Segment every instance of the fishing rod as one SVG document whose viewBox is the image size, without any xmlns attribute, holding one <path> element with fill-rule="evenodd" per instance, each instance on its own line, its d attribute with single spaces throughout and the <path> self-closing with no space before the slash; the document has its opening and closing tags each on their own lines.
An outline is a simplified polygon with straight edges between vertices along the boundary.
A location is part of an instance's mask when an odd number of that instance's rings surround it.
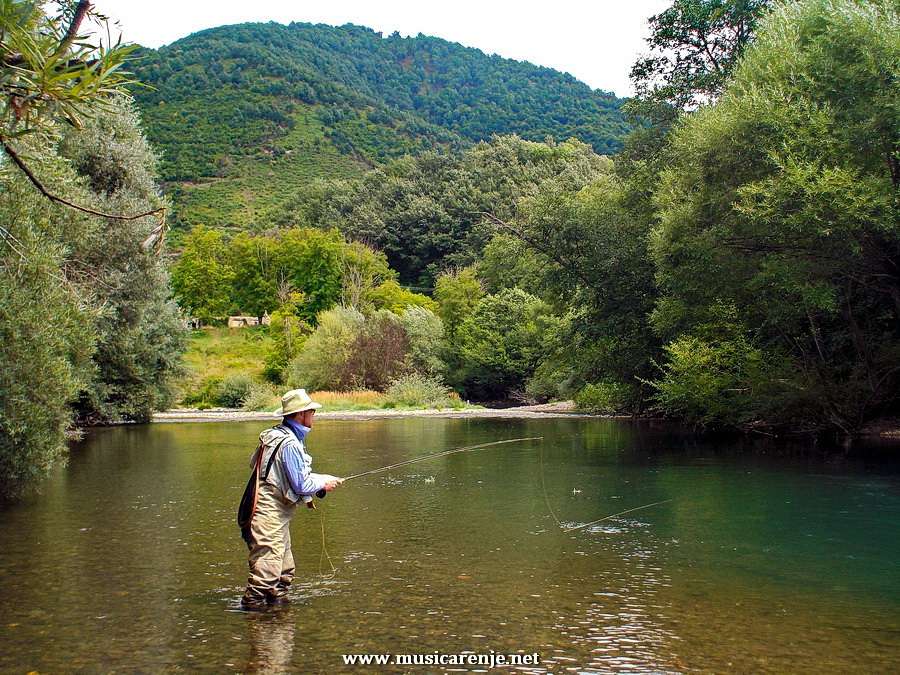
<svg viewBox="0 0 900 675">
<path fill-rule="evenodd" d="M 382 472 L 407 465 L 423 461 L 442 457 L 457 453 L 466 452 L 487 447 L 518 442 L 538 440 L 543 440 L 543 437 L 528 437 L 524 438 L 509 439 L 470 446 L 455 448 L 437 452 L 407 460 L 358 473 L 348 476 L 342 478 L 342 482 L 357 478 Z M 315 493 L 318 498 L 324 498 L 327 491 L 323 488 Z M 315 508 L 314 502 L 308 502 L 308 508 Z"/>
<path fill-rule="evenodd" d="M 351 475 L 343 478 L 344 482 L 353 479 L 386 471 L 426 460 L 433 459 L 457 453 L 466 452 L 497 445 L 528 441 L 543 440 L 543 437 L 527 437 L 523 438 L 508 439 L 470 446 L 466 446 L 437 452 L 373 469 Z"/>
</svg>

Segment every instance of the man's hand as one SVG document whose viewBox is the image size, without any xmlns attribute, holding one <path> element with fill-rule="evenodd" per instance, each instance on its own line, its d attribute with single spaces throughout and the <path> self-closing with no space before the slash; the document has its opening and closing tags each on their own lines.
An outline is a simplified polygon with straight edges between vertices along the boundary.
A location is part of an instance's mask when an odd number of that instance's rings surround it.
<svg viewBox="0 0 900 675">
<path fill-rule="evenodd" d="M 332 491 L 343 483 L 344 479 L 337 477 L 333 477 L 325 483 L 324 489 L 328 492 Z"/>
</svg>

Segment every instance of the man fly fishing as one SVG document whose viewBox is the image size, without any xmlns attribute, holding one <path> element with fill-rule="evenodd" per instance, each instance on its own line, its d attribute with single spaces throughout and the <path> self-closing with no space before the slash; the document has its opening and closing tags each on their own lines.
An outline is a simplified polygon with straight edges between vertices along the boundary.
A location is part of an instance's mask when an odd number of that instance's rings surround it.
<svg viewBox="0 0 900 675">
<path fill-rule="evenodd" d="M 326 474 L 316 474 L 311 471 L 312 459 L 305 449 L 305 439 L 313 424 L 314 413 L 321 405 L 313 401 L 303 388 L 286 392 L 281 400 L 281 407 L 275 414 L 283 419 L 281 423 L 261 433 L 259 444 L 251 459 L 253 471 L 238 513 L 238 521 L 249 550 L 249 574 L 247 587 L 241 601 L 242 609 L 261 610 L 271 605 L 289 602 L 288 591 L 294 576 L 294 562 L 291 548 L 290 523 L 300 500 L 313 508 L 312 495 L 323 497 L 342 483 L 344 479 Z"/>
</svg>

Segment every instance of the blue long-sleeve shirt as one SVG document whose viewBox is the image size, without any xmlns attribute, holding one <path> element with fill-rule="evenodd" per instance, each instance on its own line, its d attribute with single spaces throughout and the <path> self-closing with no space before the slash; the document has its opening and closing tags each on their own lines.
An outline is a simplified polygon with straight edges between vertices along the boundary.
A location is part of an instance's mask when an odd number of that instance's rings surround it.
<svg viewBox="0 0 900 675">
<path fill-rule="evenodd" d="M 311 471 L 312 459 L 309 454 L 305 452 L 304 439 L 311 429 L 293 420 L 285 419 L 284 424 L 292 431 L 298 442 L 287 441 L 282 450 L 283 465 L 289 481 L 294 492 L 302 496 L 304 501 L 309 501 L 312 495 L 325 487 L 326 477 Z"/>
</svg>

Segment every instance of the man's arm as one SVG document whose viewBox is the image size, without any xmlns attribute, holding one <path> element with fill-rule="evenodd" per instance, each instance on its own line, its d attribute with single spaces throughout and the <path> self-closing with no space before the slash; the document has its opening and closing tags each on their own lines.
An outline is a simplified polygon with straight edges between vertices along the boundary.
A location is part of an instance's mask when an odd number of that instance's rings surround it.
<svg viewBox="0 0 900 675">
<path fill-rule="evenodd" d="M 297 442 L 288 442 L 282 450 L 283 456 L 283 462 L 288 479 L 292 488 L 297 494 L 306 496 L 314 494 L 318 491 L 325 488 L 327 480 L 325 476 L 311 472 L 311 464 L 305 460 Z"/>
</svg>

